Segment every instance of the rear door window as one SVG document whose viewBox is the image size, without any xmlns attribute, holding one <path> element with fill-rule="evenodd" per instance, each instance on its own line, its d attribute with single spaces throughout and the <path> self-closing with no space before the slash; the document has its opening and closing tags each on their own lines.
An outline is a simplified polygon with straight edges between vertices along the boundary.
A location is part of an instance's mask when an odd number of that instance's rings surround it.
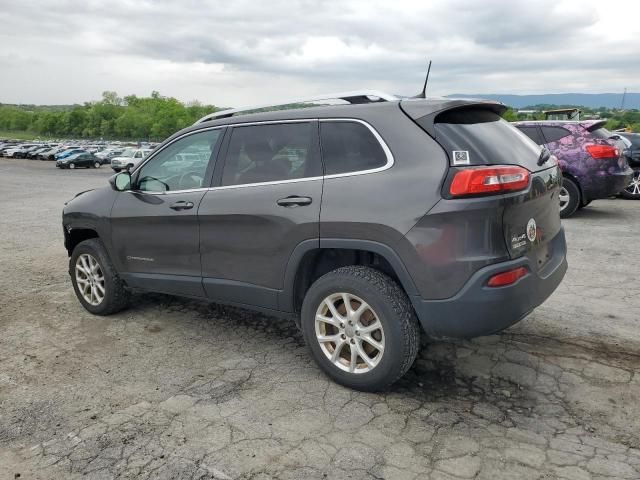
<svg viewBox="0 0 640 480">
<path fill-rule="evenodd" d="M 520 125 L 516 127 L 539 146 L 545 144 L 545 140 L 543 137 L 539 127 L 534 125 L 530 125 L 528 126 L 524 125 L 520 126 Z"/>
<path fill-rule="evenodd" d="M 320 131 L 322 154 L 326 175 L 365 171 L 380 168 L 387 164 L 387 156 L 380 143 L 369 128 L 359 122 L 349 121 L 332 121 L 320 121 Z"/>
<path fill-rule="evenodd" d="M 291 180 L 318 176 L 322 175 L 321 162 L 317 155 L 317 127 L 315 122 L 294 122 L 286 123 L 233 127 L 222 175 L 222 185 L 225 186 Z"/>
<path fill-rule="evenodd" d="M 565 137 L 571 135 L 570 131 L 562 127 L 556 126 L 542 126 L 542 132 L 547 144 L 550 143 L 556 142 Z"/>
</svg>

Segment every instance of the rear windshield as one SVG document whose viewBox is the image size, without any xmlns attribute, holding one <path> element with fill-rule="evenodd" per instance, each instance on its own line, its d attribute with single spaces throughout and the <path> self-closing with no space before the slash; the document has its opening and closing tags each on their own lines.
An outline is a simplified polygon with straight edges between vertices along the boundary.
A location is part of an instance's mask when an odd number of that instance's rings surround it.
<svg viewBox="0 0 640 480">
<path fill-rule="evenodd" d="M 587 129 L 594 138 L 606 140 L 610 138 L 612 134 L 607 130 L 604 128 L 597 128 L 592 130 L 588 129 Z"/>
<path fill-rule="evenodd" d="M 452 110 L 439 115 L 435 120 L 436 139 L 443 147 L 449 156 L 451 165 L 458 166 L 463 165 L 508 164 L 521 165 L 531 170 L 538 170 L 537 162 L 542 148 L 512 125 L 501 118 L 497 113 L 484 109 L 473 108 Z"/>
</svg>

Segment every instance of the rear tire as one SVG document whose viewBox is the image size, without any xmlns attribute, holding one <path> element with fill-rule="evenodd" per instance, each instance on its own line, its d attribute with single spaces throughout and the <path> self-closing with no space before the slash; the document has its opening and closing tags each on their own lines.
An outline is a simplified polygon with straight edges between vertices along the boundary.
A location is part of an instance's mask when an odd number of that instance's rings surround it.
<svg viewBox="0 0 640 480">
<path fill-rule="evenodd" d="M 574 181 L 567 177 L 563 177 L 562 187 L 561 188 L 559 197 L 560 205 L 560 218 L 567 218 L 574 214 L 581 202 L 580 190 Z"/>
<path fill-rule="evenodd" d="M 120 311 L 128 306 L 130 295 L 112 264 L 104 246 L 99 239 L 93 238 L 79 243 L 74 249 L 69 262 L 69 271 L 77 298 L 86 310 L 97 315 L 108 315 Z M 87 265 L 98 265 L 87 274 Z"/>
<path fill-rule="evenodd" d="M 101 167 L 101 163 L 96 161 L 93 166 L 95 167 L 93 168 L 99 168 Z"/>
<path fill-rule="evenodd" d="M 635 170 L 632 178 L 632 182 L 624 189 L 620 193 L 621 197 L 628 199 L 636 200 L 640 199 L 640 169 Z"/>
<path fill-rule="evenodd" d="M 324 275 L 311 285 L 304 298 L 301 314 L 301 326 L 306 343 L 316 363 L 334 381 L 347 387 L 363 391 L 377 391 L 387 388 L 405 374 L 416 358 L 419 349 L 420 329 L 415 313 L 407 295 L 395 281 L 385 274 L 366 266 L 350 266 L 337 269 Z"/>
</svg>

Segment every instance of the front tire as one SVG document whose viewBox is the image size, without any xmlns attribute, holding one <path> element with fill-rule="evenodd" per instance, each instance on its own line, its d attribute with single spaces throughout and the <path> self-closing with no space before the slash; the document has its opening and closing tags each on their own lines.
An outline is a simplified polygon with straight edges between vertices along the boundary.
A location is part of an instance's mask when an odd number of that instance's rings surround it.
<svg viewBox="0 0 640 480">
<path fill-rule="evenodd" d="M 635 200 L 640 199 L 640 169 L 634 170 L 634 172 L 631 183 L 623 190 L 619 194 L 624 198 L 629 199 L 633 199 Z"/>
<path fill-rule="evenodd" d="M 79 243 L 75 248 L 70 258 L 69 269 L 74 290 L 78 299 L 85 309 L 96 315 L 108 315 L 119 311 L 127 307 L 130 295 L 112 264 L 101 241 L 94 238 Z"/>
<path fill-rule="evenodd" d="M 413 363 L 418 353 L 420 333 L 417 318 L 407 295 L 393 279 L 377 270 L 362 266 L 350 266 L 340 268 L 326 274 L 313 283 L 305 295 L 301 313 L 301 326 L 306 343 L 316 363 L 333 381 L 350 388 L 365 391 L 376 391 L 385 389 L 403 376 Z"/>
<path fill-rule="evenodd" d="M 560 208 L 560 218 L 567 218 L 574 214 L 581 202 L 580 190 L 575 182 L 569 178 L 563 177 L 562 187 L 561 187 L 559 196 Z"/>
<path fill-rule="evenodd" d="M 70 163 L 68 167 L 70 169 L 74 169 L 76 168 L 74 163 Z"/>
<path fill-rule="evenodd" d="M 101 167 L 101 163 L 97 161 L 96 162 L 95 161 L 93 165 L 94 167 L 95 168 L 99 168 Z"/>
</svg>

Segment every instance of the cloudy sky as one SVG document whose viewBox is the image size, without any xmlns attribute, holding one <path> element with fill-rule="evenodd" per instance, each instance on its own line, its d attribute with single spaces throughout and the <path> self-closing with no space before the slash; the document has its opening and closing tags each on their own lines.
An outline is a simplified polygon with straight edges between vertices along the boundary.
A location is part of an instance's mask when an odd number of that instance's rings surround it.
<svg viewBox="0 0 640 480">
<path fill-rule="evenodd" d="M 100 98 L 103 90 L 114 90 L 121 94 L 149 95 L 152 90 L 186 101 L 196 100 L 223 106 L 235 106 L 320 93 L 365 88 L 412 95 L 420 90 L 428 57 L 434 61 L 429 92 L 434 95 L 454 93 L 538 93 L 599 92 L 640 91 L 640 2 L 636 0 L 429 0 L 411 1 L 335 0 L 206 1 L 184 0 L 39 0 L 0 0 L 0 102 L 54 104 L 81 102 Z"/>
</svg>

